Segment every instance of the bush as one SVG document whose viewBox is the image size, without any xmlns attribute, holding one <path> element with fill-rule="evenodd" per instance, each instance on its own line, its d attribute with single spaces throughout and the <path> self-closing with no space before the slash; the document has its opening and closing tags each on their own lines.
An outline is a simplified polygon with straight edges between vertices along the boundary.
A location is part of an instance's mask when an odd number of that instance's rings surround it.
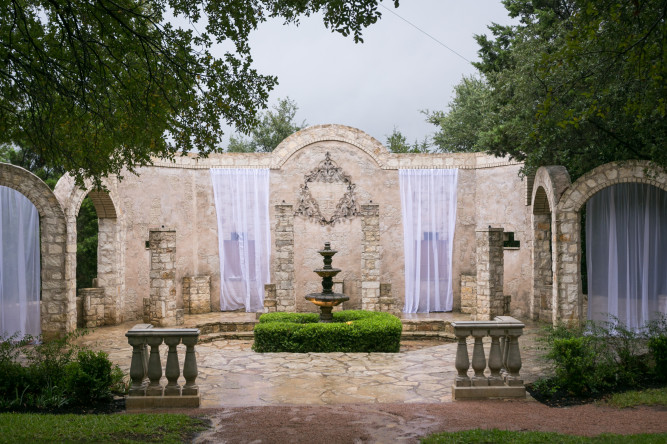
<svg viewBox="0 0 667 444">
<path fill-rule="evenodd" d="M 253 350 L 257 352 L 290 352 L 294 353 L 317 352 L 385 352 L 394 353 L 399 351 L 402 325 L 398 318 L 388 313 L 356 310 L 333 312 L 333 323 L 318 323 L 319 315 L 315 313 L 271 313 L 262 315 L 254 330 L 254 339 Z"/>
<path fill-rule="evenodd" d="M 613 318 L 608 322 L 589 322 L 578 328 L 563 326 L 549 327 L 545 339 L 547 351 L 545 357 L 553 365 L 554 377 L 539 380 L 532 388 L 548 398 L 561 390 L 578 397 L 595 396 L 612 391 L 646 386 L 664 378 L 667 372 L 667 323 L 663 317 L 646 325 L 638 331 L 629 330 L 617 319 Z"/>
<path fill-rule="evenodd" d="M 74 346 L 71 341 L 78 335 L 72 334 L 63 338 L 35 345 L 33 339 L 28 337 L 20 341 L 13 337 L 0 340 L 0 372 L 3 376 L 0 380 L 0 410 L 22 411 L 74 409 L 97 407 L 112 400 L 114 392 L 123 392 L 125 387 L 123 373 L 117 366 L 113 366 L 105 352 L 95 352 Z"/>
<path fill-rule="evenodd" d="M 656 378 L 657 379 L 664 382 L 667 381 L 667 335 L 661 335 L 649 339 L 648 343 L 648 347 L 654 359 L 655 363 L 654 373 Z"/>
</svg>

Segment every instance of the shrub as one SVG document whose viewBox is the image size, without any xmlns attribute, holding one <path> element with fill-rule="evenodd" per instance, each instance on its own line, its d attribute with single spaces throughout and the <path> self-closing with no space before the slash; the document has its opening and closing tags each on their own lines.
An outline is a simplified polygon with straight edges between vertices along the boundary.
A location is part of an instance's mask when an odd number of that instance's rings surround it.
<svg viewBox="0 0 667 444">
<path fill-rule="evenodd" d="M 554 374 L 552 378 L 542 379 L 532 386 L 535 390 L 542 391 L 542 395 L 548 397 L 558 390 L 563 390 L 574 396 L 595 396 L 606 392 L 644 386 L 667 374 L 667 325 L 664 318 L 652 322 L 637 331 L 629 330 L 617 319 L 612 317 L 609 322 L 589 322 L 578 328 L 564 326 L 550 327 L 544 340 L 547 345 L 547 352 L 545 356 L 553 366 Z"/>
<path fill-rule="evenodd" d="M 17 341 L 15 337 L 0 340 L 0 372 L 3 376 L 0 380 L 0 410 L 44 410 L 51 411 L 66 408 L 74 409 L 96 407 L 111 400 L 115 391 L 123 391 L 125 387 L 123 373 L 117 366 L 113 366 L 105 352 L 95 352 L 73 345 L 72 340 L 80 334 L 71 334 L 62 338 L 35 345 L 32 337 Z"/>
<path fill-rule="evenodd" d="M 655 363 L 654 373 L 656 378 L 661 381 L 667 381 L 667 335 L 662 335 L 648 339 L 648 347 L 654 359 Z"/>
<path fill-rule="evenodd" d="M 319 315 L 315 313 L 271 313 L 262 315 L 254 330 L 253 350 L 257 352 L 290 352 L 294 353 L 315 352 L 399 352 L 402 324 L 398 318 L 388 313 L 356 310 L 333 312 L 333 323 L 318 323 Z"/>
</svg>

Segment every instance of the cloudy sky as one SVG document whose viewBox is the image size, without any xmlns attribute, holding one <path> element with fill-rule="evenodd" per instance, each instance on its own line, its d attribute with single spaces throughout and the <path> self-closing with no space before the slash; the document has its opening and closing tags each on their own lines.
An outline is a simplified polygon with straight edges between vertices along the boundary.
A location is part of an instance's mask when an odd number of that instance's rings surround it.
<svg viewBox="0 0 667 444">
<path fill-rule="evenodd" d="M 472 35 L 487 33 L 487 25 L 493 22 L 506 24 L 511 22 L 500 0 L 453 1 L 449 0 L 402 0 L 400 8 L 394 9 L 389 0 L 385 4 L 394 14 L 382 8 L 383 18 L 364 32 L 364 44 L 355 44 L 352 38 L 332 33 L 325 28 L 319 16 L 303 19 L 299 26 L 283 26 L 280 20 L 264 23 L 251 37 L 251 45 L 255 66 L 259 72 L 278 76 L 279 84 L 269 97 L 272 106 L 280 98 L 289 97 L 299 105 L 298 121 L 306 120 L 309 125 L 335 123 L 357 127 L 384 143 L 395 126 L 411 141 L 433 134 L 435 127 L 425 122 L 421 109 L 444 110 L 451 99 L 454 86 L 465 76 L 475 72 L 469 61 L 477 60 L 477 46 Z M 410 22 L 433 38 L 405 22 Z"/>
</svg>

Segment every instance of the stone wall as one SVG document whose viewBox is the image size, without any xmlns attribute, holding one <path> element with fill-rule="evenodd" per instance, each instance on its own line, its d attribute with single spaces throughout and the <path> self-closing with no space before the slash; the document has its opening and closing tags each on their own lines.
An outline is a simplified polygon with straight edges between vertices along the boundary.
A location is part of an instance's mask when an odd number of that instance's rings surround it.
<svg viewBox="0 0 667 444">
<path fill-rule="evenodd" d="M 118 274 L 115 306 L 124 320 L 140 319 L 143 309 L 143 300 L 150 297 L 150 251 L 146 246 L 150 228 L 159 224 L 176 229 L 175 281 L 180 283 L 185 276 L 210 275 L 211 310 L 220 310 L 220 274 L 216 214 L 209 168 L 270 168 L 270 215 L 272 234 L 271 283 L 276 284 L 276 303 L 279 311 L 316 311 L 317 307 L 305 301 L 303 295 L 321 289 L 320 279 L 311 271 L 321 266 L 321 258 L 317 252 L 327 240 L 338 251 L 333 266 L 342 270 L 338 277 L 350 299 L 344 308 L 362 309 L 362 284 L 367 298 L 384 297 L 378 283 L 390 284 L 395 309 L 402 310 L 405 290 L 403 248 L 403 234 L 398 168 L 459 168 L 456 231 L 453 248 L 454 308 L 461 308 L 460 274 L 476 274 L 475 230 L 477 226 L 497 226 L 513 232 L 522 242 L 521 249 L 506 253 L 504 293 L 512 295 L 512 315 L 528 314 L 532 279 L 529 248 L 532 234 L 529 207 L 525 207 L 525 186 L 518 174 L 521 164 L 479 153 L 431 154 L 392 154 L 378 141 L 359 130 L 339 125 L 323 125 L 305 129 L 289 137 L 272 153 L 236 153 L 214 154 L 205 159 L 186 156 L 171 161 L 155 159 L 154 166 L 138 168 L 137 175 L 125 174 L 121 182 L 108 182 L 109 195 L 117 214 L 116 236 L 122 274 Z M 354 193 L 360 212 L 333 224 L 322 224 L 296 214 L 300 188 L 306 176 L 322 162 L 327 152 L 356 187 Z M 313 182 L 310 190 L 323 212 L 330 216 L 346 189 L 341 183 Z M 364 226 L 361 208 L 366 205 L 376 206 L 378 215 L 372 226 Z M 183 304 L 182 285 L 177 285 L 175 298 L 177 306 Z M 364 242 L 377 251 L 365 251 Z M 67 224 L 75 224 L 75 216 Z"/>
<path fill-rule="evenodd" d="M 149 236 L 150 250 L 150 293 L 149 320 L 152 325 L 159 327 L 166 327 L 182 325 L 184 321 L 183 316 L 183 309 L 177 308 L 176 291 L 176 273 L 175 269 L 176 245 L 176 231 L 172 229 L 163 227 L 150 230 Z"/>
<path fill-rule="evenodd" d="M 210 278 L 210 276 L 187 276 L 183 278 L 183 287 L 182 291 L 183 295 L 183 308 L 185 314 L 198 314 L 211 312 Z"/>
</svg>

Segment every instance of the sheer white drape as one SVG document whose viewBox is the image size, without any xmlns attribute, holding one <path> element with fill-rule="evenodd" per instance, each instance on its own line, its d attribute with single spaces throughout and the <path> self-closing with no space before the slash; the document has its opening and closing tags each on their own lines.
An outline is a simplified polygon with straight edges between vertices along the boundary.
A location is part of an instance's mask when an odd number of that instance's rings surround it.
<svg viewBox="0 0 667 444">
<path fill-rule="evenodd" d="M 249 313 L 263 310 L 264 285 L 269 282 L 270 238 L 269 207 L 269 169 L 211 169 L 217 219 L 221 276 L 221 310 L 235 310 L 243 308 Z"/>
<path fill-rule="evenodd" d="M 404 312 L 408 313 L 452 310 L 452 252 L 456 214 L 458 169 L 410 169 L 399 171 L 404 238 L 405 274 L 405 301 Z"/>
<path fill-rule="evenodd" d="M 598 192 L 586 204 L 586 245 L 588 280 L 588 319 L 607 320 L 609 315 L 615 316 L 629 328 L 636 329 L 655 317 L 657 312 L 667 313 L 667 192 L 650 185 L 634 183 L 626 183 L 608 187 Z"/>
<path fill-rule="evenodd" d="M 40 320 L 40 254 L 39 217 L 36 207 L 24 195 L 8 187 L 0 186 L 0 329 L 0 335 L 9 336 L 17 333 L 21 338 L 25 335 L 37 336 L 41 333 Z"/>
</svg>

